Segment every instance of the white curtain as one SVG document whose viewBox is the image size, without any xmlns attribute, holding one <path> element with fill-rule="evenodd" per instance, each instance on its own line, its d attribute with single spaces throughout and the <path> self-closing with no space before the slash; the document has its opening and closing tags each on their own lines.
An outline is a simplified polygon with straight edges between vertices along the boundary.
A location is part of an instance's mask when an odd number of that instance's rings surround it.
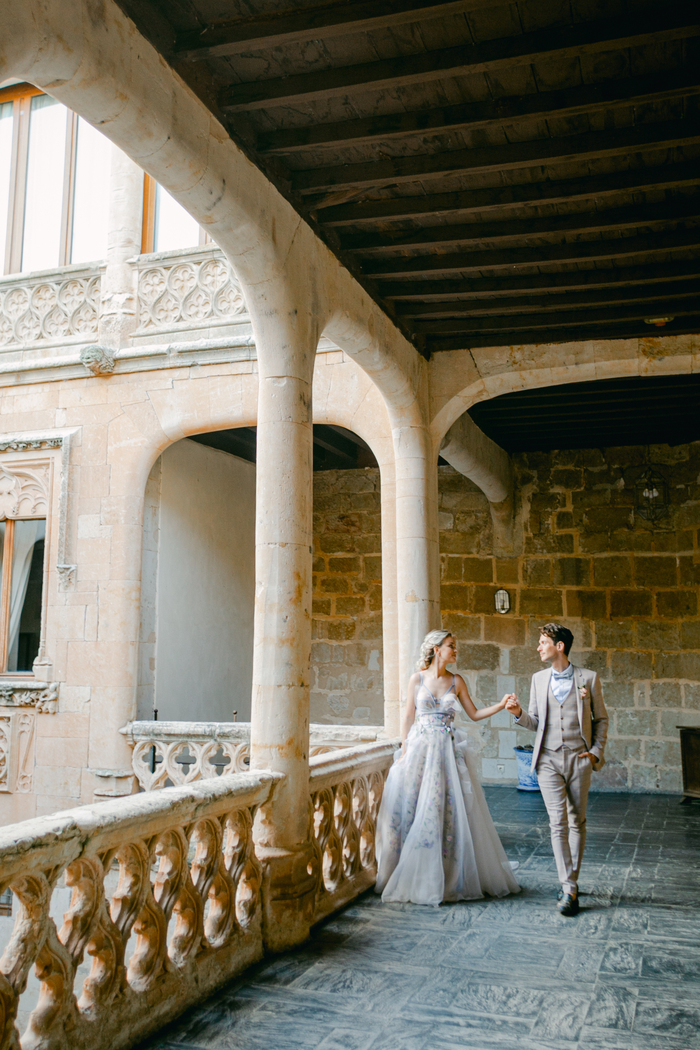
<svg viewBox="0 0 700 1050">
<path fill-rule="evenodd" d="M 21 618 L 24 606 L 35 544 L 45 536 L 45 519 L 35 520 L 16 520 L 15 527 L 13 549 L 9 626 L 8 639 L 8 671 L 16 669 Z M 10 566 L 4 566 L 6 571 Z"/>
</svg>

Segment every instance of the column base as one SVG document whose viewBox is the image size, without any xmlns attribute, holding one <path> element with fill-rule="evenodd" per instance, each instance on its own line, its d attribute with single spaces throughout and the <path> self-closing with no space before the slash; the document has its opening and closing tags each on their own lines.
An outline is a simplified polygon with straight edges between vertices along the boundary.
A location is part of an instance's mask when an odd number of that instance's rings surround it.
<svg viewBox="0 0 700 1050">
<path fill-rule="evenodd" d="M 262 904 L 263 908 L 263 938 L 265 950 L 273 952 L 283 951 L 307 940 L 314 919 L 317 891 L 320 875 L 317 855 L 311 843 L 306 843 L 295 850 L 256 846 L 256 854 L 263 870 Z"/>
</svg>

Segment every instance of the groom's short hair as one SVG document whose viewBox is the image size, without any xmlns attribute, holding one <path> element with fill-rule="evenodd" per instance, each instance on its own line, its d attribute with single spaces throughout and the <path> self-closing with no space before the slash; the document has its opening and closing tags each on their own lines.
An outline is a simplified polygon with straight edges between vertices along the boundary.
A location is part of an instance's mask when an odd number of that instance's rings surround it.
<svg viewBox="0 0 700 1050">
<path fill-rule="evenodd" d="M 556 622 L 550 622 L 540 628 L 540 634 L 551 638 L 554 643 L 562 642 L 564 645 L 564 652 L 567 658 L 573 644 L 574 637 L 571 631 L 564 626 Z"/>
</svg>

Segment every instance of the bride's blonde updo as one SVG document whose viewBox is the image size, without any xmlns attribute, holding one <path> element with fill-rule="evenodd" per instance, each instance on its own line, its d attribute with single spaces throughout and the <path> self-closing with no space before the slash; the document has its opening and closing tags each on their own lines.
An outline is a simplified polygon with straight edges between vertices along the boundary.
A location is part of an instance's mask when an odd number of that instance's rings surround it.
<svg viewBox="0 0 700 1050">
<path fill-rule="evenodd" d="M 447 638 L 452 636 L 452 632 L 440 629 L 431 631 L 426 635 L 421 645 L 419 659 L 416 668 L 420 671 L 426 670 L 433 661 L 435 654 L 435 647 L 439 647 Z"/>
</svg>

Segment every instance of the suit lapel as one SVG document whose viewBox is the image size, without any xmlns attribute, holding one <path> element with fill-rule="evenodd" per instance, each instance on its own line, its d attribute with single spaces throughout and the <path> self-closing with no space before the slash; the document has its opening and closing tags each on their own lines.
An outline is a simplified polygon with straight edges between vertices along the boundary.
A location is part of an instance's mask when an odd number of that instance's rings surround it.
<svg viewBox="0 0 700 1050">
<path fill-rule="evenodd" d="M 550 668 L 545 680 L 544 681 L 544 687 L 539 708 L 539 722 L 542 727 L 543 733 L 546 728 L 548 711 L 548 695 L 552 672 Z"/>
<path fill-rule="evenodd" d="M 578 720 L 582 736 L 583 736 L 583 703 L 581 695 L 581 689 L 585 684 L 582 670 L 574 665 L 574 683 L 576 691 L 576 697 Z"/>
</svg>

